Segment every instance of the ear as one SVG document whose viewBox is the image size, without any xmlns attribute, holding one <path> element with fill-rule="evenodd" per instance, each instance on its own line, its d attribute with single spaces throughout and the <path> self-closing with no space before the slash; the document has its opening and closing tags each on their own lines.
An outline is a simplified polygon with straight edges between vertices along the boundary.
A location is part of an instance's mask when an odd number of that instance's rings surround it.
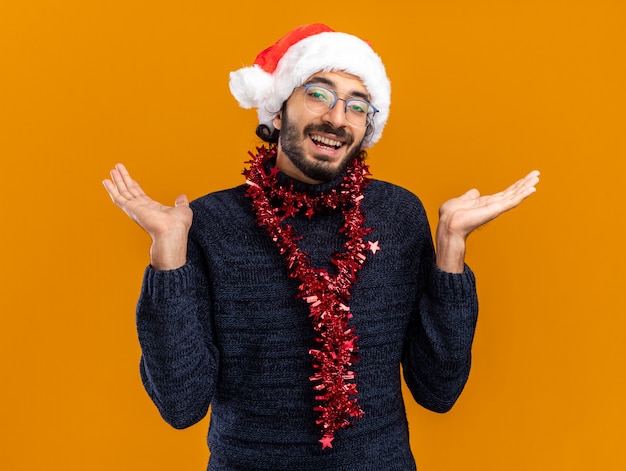
<svg viewBox="0 0 626 471">
<path fill-rule="evenodd" d="M 272 120 L 272 124 L 273 124 L 275 129 L 279 130 L 281 129 L 282 121 L 282 111 L 281 109 Z"/>
</svg>

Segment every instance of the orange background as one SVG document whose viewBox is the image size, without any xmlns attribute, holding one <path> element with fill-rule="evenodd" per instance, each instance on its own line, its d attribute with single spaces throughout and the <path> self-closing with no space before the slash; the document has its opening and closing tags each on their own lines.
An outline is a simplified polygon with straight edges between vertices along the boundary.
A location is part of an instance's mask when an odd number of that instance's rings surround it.
<svg viewBox="0 0 626 471">
<path fill-rule="evenodd" d="M 537 195 L 470 236 L 468 261 L 478 276 L 481 309 L 471 379 L 455 408 L 446 415 L 431 414 L 408 401 L 413 447 L 420 471 L 626 470 L 625 437 L 626 409 L 624 271 L 626 56 L 626 3 L 621 0 L 577 0 L 288 2 L 240 1 L 227 12 L 200 0 L 3 1 L 0 7 L 0 130 L 3 280 L 1 287 L 0 368 L 0 469 L 5 470 L 204 470 L 208 419 L 185 431 L 175 431 L 163 422 L 140 385 L 134 311 L 143 269 L 148 260 L 149 238 L 111 203 L 100 183 L 115 163 L 122 160 L 153 197 L 169 203 L 182 191 L 192 197 L 240 183 L 246 152 L 254 146 L 255 111 L 240 109 L 227 90 L 228 72 L 251 63 L 256 53 L 295 25 L 319 20 L 369 39 L 385 60 L 393 87 L 391 116 L 382 141 L 369 152 L 373 176 L 406 186 L 422 198 L 435 226 L 438 205 L 474 186 L 486 193 L 497 191 L 535 167 L 543 172 Z"/>
</svg>

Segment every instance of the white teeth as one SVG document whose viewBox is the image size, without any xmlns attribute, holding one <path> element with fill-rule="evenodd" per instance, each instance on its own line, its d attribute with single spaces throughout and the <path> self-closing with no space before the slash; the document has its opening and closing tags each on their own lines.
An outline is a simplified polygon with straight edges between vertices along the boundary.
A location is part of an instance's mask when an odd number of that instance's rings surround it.
<svg viewBox="0 0 626 471">
<path fill-rule="evenodd" d="M 343 144 L 339 141 L 320 136 L 316 135 L 311 135 L 311 139 L 318 142 L 328 146 L 336 147 L 337 148 L 341 146 Z"/>
</svg>

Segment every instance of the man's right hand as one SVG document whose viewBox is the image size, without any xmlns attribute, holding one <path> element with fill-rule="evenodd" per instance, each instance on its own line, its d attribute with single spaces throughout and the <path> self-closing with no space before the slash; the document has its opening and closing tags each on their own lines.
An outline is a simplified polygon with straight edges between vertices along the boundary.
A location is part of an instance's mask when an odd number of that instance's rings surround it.
<svg viewBox="0 0 626 471">
<path fill-rule="evenodd" d="M 178 268 L 186 264 L 187 239 L 193 216 L 187 196 L 182 194 L 176 198 L 174 206 L 165 206 L 149 198 L 136 181 L 131 178 L 125 167 L 121 164 L 117 164 L 111 172 L 111 178 L 103 181 L 106 190 L 115 204 L 150 235 L 152 239 L 151 256 L 151 266 L 157 270 L 169 270 Z"/>
</svg>

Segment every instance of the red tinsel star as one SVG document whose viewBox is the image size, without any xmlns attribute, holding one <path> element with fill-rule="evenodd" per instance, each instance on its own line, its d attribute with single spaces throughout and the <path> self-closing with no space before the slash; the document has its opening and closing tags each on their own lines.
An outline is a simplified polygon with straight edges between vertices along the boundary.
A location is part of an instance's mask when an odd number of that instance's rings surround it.
<svg viewBox="0 0 626 471">
<path fill-rule="evenodd" d="M 373 241 L 375 242 L 369 241 L 368 242 L 369 246 L 369 250 L 371 250 L 373 254 L 376 254 L 377 251 L 382 250 L 379 246 L 379 241 Z"/>
<path fill-rule="evenodd" d="M 319 441 L 322 445 L 322 449 L 328 448 L 326 447 L 332 448 L 332 442 L 334 438 L 333 436 L 326 435 L 321 439 Z"/>
</svg>

